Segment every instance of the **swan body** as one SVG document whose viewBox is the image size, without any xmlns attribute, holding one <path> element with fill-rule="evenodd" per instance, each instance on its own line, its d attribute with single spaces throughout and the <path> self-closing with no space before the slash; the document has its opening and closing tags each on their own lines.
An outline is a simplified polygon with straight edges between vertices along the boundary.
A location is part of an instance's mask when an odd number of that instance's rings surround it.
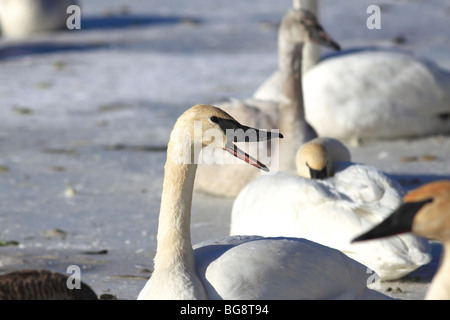
<svg viewBox="0 0 450 320">
<path fill-rule="evenodd" d="M 195 105 L 179 117 L 170 136 L 167 152 L 157 239 L 157 250 L 154 261 L 154 272 L 140 293 L 137 299 L 325 299 L 344 298 L 367 299 L 371 298 L 386 299 L 385 295 L 367 288 L 367 278 L 366 267 L 335 250 L 304 239 L 250 237 L 244 236 L 225 237 L 201 243 L 193 250 L 190 237 L 190 214 L 194 180 L 197 166 L 195 162 L 179 161 L 180 152 L 193 149 L 196 144 L 201 145 L 203 149 L 211 147 L 228 150 L 245 161 L 260 169 L 265 169 L 265 166 L 240 150 L 225 135 L 226 130 L 244 128 L 228 114 L 216 107 L 204 105 Z M 223 139 L 220 135 L 213 139 L 195 136 L 192 132 L 192 126 L 195 121 L 200 121 L 206 130 L 222 130 Z"/>
<path fill-rule="evenodd" d="M 291 8 L 284 16 L 280 26 L 278 40 L 281 98 L 276 102 L 258 99 L 232 100 L 215 104 L 239 121 L 247 123 L 252 126 L 260 128 L 279 128 L 285 135 L 285 139 L 280 142 L 279 149 L 263 143 L 258 144 L 258 150 L 267 154 L 273 159 L 280 159 L 275 168 L 272 163 L 272 168 L 286 170 L 295 171 L 295 165 L 294 160 L 296 151 L 304 142 L 317 137 L 315 130 L 305 119 L 303 104 L 302 85 L 301 79 L 304 44 L 315 41 L 319 44 L 339 50 L 339 47 L 322 28 L 314 15 L 310 11 Z M 241 165 L 231 165 L 221 166 L 215 164 L 202 166 L 198 170 L 195 186 L 196 190 L 226 197 L 235 197 L 244 186 L 261 174 L 257 169 Z M 240 181 L 235 181 L 234 176 L 241 176 Z"/>
<path fill-rule="evenodd" d="M 382 139 L 412 137 L 450 132 L 450 73 L 405 53 L 377 51 L 379 52 L 364 52 L 346 55 L 326 60 L 316 66 L 304 77 L 305 103 L 307 118 L 320 135 L 328 136 L 346 140 L 365 139 Z"/>
<path fill-rule="evenodd" d="M 78 0 L 0 0 L 0 23 L 2 36 L 12 38 L 23 38 L 35 33 L 46 31 L 50 31 L 65 28 L 67 20 L 70 16 L 67 12 L 67 8 L 71 5 L 78 5 Z"/>
<path fill-rule="evenodd" d="M 304 75 L 303 80 L 306 119 L 316 129 L 318 136 L 327 136 L 349 141 L 414 137 L 433 134 L 450 133 L 450 72 L 439 67 L 435 64 L 415 57 L 408 53 L 392 51 L 363 51 L 355 53 L 343 54 L 322 61 Z M 274 78 L 270 83 L 264 84 L 255 91 L 254 98 L 279 101 L 280 81 Z"/>
<path fill-rule="evenodd" d="M 392 181 L 377 169 L 371 166 L 347 162 L 335 162 L 333 165 L 334 175 L 324 180 L 311 179 L 285 172 L 262 176 L 255 180 L 243 189 L 233 204 L 230 235 L 241 235 L 282 236 L 304 238 L 339 250 L 373 270 L 384 280 L 398 279 L 431 260 L 429 244 L 427 240 L 410 234 L 364 244 L 352 245 L 351 239 L 369 226 L 381 221 L 400 203 L 404 191 L 398 184 Z M 306 167 L 302 161 L 299 166 Z"/>
<path fill-rule="evenodd" d="M 382 222 L 368 231 L 354 239 L 353 241 L 358 241 L 388 237 L 407 232 L 412 232 L 420 236 L 431 238 L 442 242 L 444 248 L 440 266 L 434 277 L 425 297 L 426 300 L 450 299 L 450 214 L 450 180 L 442 180 L 428 183 L 410 192 L 404 196 L 402 204 L 387 218 Z"/>
<path fill-rule="evenodd" d="M 71 281 L 68 275 L 58 273 L 46 270 L 21 270 L 0 275 L 0 300 L 98 300 L 97 295 L 89 286 L 80 281 L 80 287 L 71 289 L 67 285 L 68 280 Z"/>
<path fill-rule="evenodd" d="M 272 299 L 387 299 L 384 295 L 378 292 L 367 288 L 368 278 L 367 268 L 353 260 L 349 259 L 340 252 L 305 239 L 281 237 L 267 238 L 255 236 L 234 236 L 221 238 L 211 243 L 207 242 L 195 246 L 194 254 L 198 262 L 197 270 L 207 287 L 211 289 L 208 294 L 210 299 L 242 299 L 249 300 Z M 262 284 L 261 279 L 267 279 Z"/>
</svg>

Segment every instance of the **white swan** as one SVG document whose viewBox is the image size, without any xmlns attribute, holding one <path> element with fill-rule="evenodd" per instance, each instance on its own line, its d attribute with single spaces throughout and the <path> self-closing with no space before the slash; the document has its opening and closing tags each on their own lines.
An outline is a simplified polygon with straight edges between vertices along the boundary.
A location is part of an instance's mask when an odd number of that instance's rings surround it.
<svg viewBox="0 0 450 320">
<path fill-rule="evenodd" d="M 310 59 L 308 72 L 304 72 L 303 87 L 306 119 L 316 131 L 319 136 L 327 136 L 357 143 L 362 140 L 385 139 L 407 137 L 414 137 L 432 134 L 450 133 L 450 70 L 443 69 L 434 63 L 408 53 L 397 51 L 368 50 L 364 51 L 343 53 L 322 61 L 313 67 L 317 59 Z M 257 100 L 280 101 L 280 93 L 281 83 L 279 71 L 277 71 L 257 88 L 252 97 Z M 318 11 L 318 2 L 314 9 Z"/>
<path fill-rule="evenodd" d="M 374 223 L 381 221 L 400 203 L 403 190 L 399 185 L 389 179 L 384 173 L 373 167 L 349 162 L 332 162 L 333 152 L 342 153 L 343 144 L 329 143 L 334 140 L 321 139 L 323 140 L 309 142 L 302 150 L 309 150 L 308 155 L 323 156 L 319 160 L 301 156 L 297 157 L 299 173 L 307 177 L 297 176 L 284 172 L 260 177 L 243 189 L 233 204 L 230 234 L 251 235 L 301 237 L 339 250 L 372 269 L 384 280 L 398 279 L 430 261 L 430 247 L 428 241 L 413 235 L 402 235 L 389 239 L 356 245 L 351 244 L 351 239 Z M 325 141 L 328 146 L 333 145 L 339 148 L 328 148 L 325 153 L 319 141 Z M 323 180 L 309 179 L 311 174 L 316 177 L 329 179 Z M 311 152 L 315 147 L 318 152 Z M 315 163 L 322 165 L 315 168 Z M 333 171 L 335 176 L 330 177 Z"/>
<path fill-rule="evenodd" d="M 450 73 L 433 64 L 404 53 L 385 51 L 376 51 L 347 54 L 323 61 L 309 71 L 304 77 L 305 106 L 307 119 L 316 130 L 319 136 L 328 136 L 350 141 L 412 137 L 450 132 Z"/>
<path fill-rule="evenodd" d="M 0 27 L 2 36 L 12 38 L 23 38 L 35 33 L 45 31 L 50 31 L 65 28 L 66 22 L 69 17 L 67 10 L 69 6 L 78 4 L 78 0 L 0 0 Z"/>
<path fill-rule="evenodd" d="M 283 18 L 279 30 L 278 46 L 282 96 L 279 103 L 277 102 L 249 99 L 242 101 L 234 99 L 230 102 L 215 104 L 230 114 L 239 121 L 247 123 L 251 126 L 261 128 L 278 128 L 287 136 L 280 143 L 279 155 L 276 150 L 270 150 L 272 158 L 279 158 L 279 169 L 295 171 L 294 159 L 296 150 L 305 142 L 317 136 L 313 128 L 306 122 L 304 113 L 303 104 L 301 73 L 303 47 L 305 42 L 315 41 L 320 44 L 338 49 L 340 48 L 325 32 L 311 12 L 304 10 L 290 9 Z M 230 197 L 235 197 L 244 186 L 260 174 L 258 170 L 241 165 L 206 165 L 199 168 L 195 186 L 195 189 L 221 196 Z M 259 150 L 270 148 L 264 143 L 259 143 Z M 238 175 L 242 178 L 236 182 L 234 177 Z"/>
<path fill-rule="evenodd" d="M 359 241 L 391 236 L 401 233 L 412 232 L 420 236 L 431 238 L 440 241 L 443 245 L 444 249 L 439 268 L 433 279 L 425 297 L 426 300 L 450 299 L 450 189 L 450 180 L 442 180 L 428 183 L 412 191 L 405 196 L 403 204 L 396 209 L 388 218 L 378 225 L 370 230 L 354 239 L 354 241 Z"/>
<path fill-rule="evenodd" d="M 0 300 L 99 300 L 96 294 L 85 282 L 80 282 L 80 287 L 71 289 L 67 285 L 68 280 L 70 280 L 68 275 L 58 273 L 46 270 L 28 270 L 23 270 L 0 274 Z"/>
<path fill-rule="evenodd" d="M 265 168 L 262 164 L 250 159 L 248 155 L 236 148 L 225 133 L 229 129 L 249 129 L 241 125 L 225 112 L 212 106 L 196 105 L 188 110 L 178 118 L 171 133 L 167 151 L 157 239 L 157 250 L 154 261 L 154 272 L 140 293 L 138 299 L 336 299 L 353 299 L 388 298 L 384 295 L 367 287 L 367 278 L 366 267 L 349 258 L 338 251 L 304 239 L 249 237 L 227 237 L 202 243 L 194 251 L 191 245 L 190 228 L 191 205 L 194 181 L 197 165 L 192 155 L 197 146 L 226 150 L 260 168 Z M 214 140 L 193 134 L 194 122 L 201 122 L 203 129 L 219 132 Z M 188 157 L 183 157 L 183 151 L 188 153 Z M 184 162 L 179 159 L 186 159 L 191 161 Z"/>
</svg>

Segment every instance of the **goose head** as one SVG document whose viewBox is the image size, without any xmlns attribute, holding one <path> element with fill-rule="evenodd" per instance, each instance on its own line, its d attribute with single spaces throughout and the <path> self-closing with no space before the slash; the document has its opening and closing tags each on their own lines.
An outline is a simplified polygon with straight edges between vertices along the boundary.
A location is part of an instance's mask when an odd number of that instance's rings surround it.
<svg viewBox="0 0 450 320">
<path fill-rule="evenodd" d="M 187 110 L 177 121 L 171 135 L 171 141 L 175 134 L 191 147 L 199 146 L 198 150 L 207 148 L 224 150 L 230 153 L 234 156 L 256 167 L 265 171 L 270 170 L 263 164 L 236 146 L 233 142 L 254 142 L 268 140 L 274 138 L 283 138 L 282 134 L 267 131 L 249 127 L 241 124 L 226 112 L 214 106 L 210 105 L 198 104 Z M 194 152 L 195 156 L 199 155 Z"/>
<path fill-rule="evenodd" d="M 381 223 L 369 231 L 352 240 L 359 241 L 386 237 L 407 232 L 412 232 L 418 235 L 444 242 L 448 242 L 450 238 L 450 181 L 438 181 L 429 183 L 410 192 L 404 196 L 402 205 L 398 208 L 386 219 Z"/>
<path fill-rule="evenodd" d="M 300 9 L 291 8 L 282 19 L 279 31 L 279 39 L 284 42 L 291 43 L 298 43 L 313 42 L 336 50 L 340 50 L 340 46 L 328 35 L 318 21 L 315 15 L 311 11 Z"/>
</svg>

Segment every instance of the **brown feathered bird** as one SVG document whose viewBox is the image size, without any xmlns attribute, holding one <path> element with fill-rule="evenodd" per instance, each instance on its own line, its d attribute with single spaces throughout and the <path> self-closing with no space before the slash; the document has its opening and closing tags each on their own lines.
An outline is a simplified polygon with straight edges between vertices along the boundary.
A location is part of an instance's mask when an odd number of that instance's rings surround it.
<svg viewBox="0 0 450 320">
<path fill-rule="evenodd" d="M 67 286 L 68 275 L 58 273 L 46 270 L 21 270 L 0 275 L 0 300 L 99 300 L 96 294 L 86 283 L 80 282 L 80 289 L 75 288 L 71 289 Z"/>
</svg>

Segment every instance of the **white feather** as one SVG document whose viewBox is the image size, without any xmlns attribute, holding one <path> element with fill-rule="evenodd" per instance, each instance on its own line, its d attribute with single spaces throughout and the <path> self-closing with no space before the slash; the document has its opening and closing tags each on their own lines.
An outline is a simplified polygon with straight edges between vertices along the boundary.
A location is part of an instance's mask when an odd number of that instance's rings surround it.
<svg viewBox="0 0 450 320">
<path fill-rule="evenodd" d="M 253 234 L 265 236 L 283 236 L 304 238 L 339 250 L 375 271 L 384 280 L 398 279 L 430 261 L 431 257 L 428 241 L 411 234 L 406 234 L 382 240 L 356 244 L 350 243 L 353 238 L 388 216 L 401 202 L 403 191 L 399 186 L 374 167 L 351 163 L 337 163 L 335 176 L 326 180 L 313 180 L 282 172 L 272 175 L 259 177 L 245 188 L 234 201 L 230 234 Z"/>
</svg>

